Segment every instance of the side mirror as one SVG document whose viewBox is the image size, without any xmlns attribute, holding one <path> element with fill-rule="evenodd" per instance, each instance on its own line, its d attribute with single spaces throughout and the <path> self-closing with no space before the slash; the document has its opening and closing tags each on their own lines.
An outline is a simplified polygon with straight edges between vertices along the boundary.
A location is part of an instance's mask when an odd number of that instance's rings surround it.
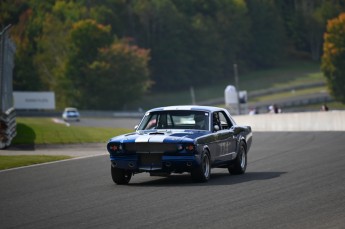
<svg viewBox="0 0 345 229">
<path fill-rule="evenodd" d="M 139 126 L 137 125 L 135 125 L 134 130 L 137 130 Z"/>
<path fill-rule="evenodd" d="M 220 127 L 218 125 L 214 125 L 213 129 L 214 127 L 214 131 L 219 131 L 220 129 Z"/>
</svg>

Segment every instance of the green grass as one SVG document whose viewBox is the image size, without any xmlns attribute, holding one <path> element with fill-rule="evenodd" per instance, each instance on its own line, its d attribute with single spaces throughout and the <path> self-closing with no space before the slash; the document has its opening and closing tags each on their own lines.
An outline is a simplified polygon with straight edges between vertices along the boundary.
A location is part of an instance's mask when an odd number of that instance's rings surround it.
<svg viewBox="0 0 345 229">
<path fill-rule="evenodd" d="M 270 88 L 281 88 L 292 87 L 308 83 L 325 82 L 323 75 L 320 70 L 320 67 L 318 63 L 308 62 L 297 62 L 299 63 L 292 62 L 273 69 L 257 71 L 251 72 L 240 77 L 240 86 L 241 90 L 245 90 L 250 91 L 258 90 Z"/>
<path fill-rule="evenodd" d="M 316 103 L 314 104 L 304 105 L 300 107 L 301 106 L 296 106 L 292 108 L 299 110 L 297 109 L 301 108 L 300 110 L 318 111 L 320 111 L 323 104 L 324 103 Z M 337 102 L 333 101 L 335 102 L 328 102 L 327 105 L 328 106 L 330 111 L 335 110 L 345 110 L 345 104 L 339 103 L 341 102 Z"/>
<path fill-rule="evenodd" d="M 77 126 L 67 126 L 59 123 L 55 123 L 49 118 L 17 118 L 17 135 L 14 139 L 12 143 L 13 145 L 20 144 L 58 144 L 81 143 L 86 143 L 105 142 L 112 137 L 118 135 L 130 132 L 128 129 L 114 128 L 83 127 Z"/>
<path fill-rule="evenodd" d="M 324 82 L 326 81 L 321 72 L 319 63 L 304 61 L 300 61 L 298 62 L 293 62 L 285 63 L 280 66 L 273 69 L 248 72 L 246 72 L 242 69 L 239 69 L 239 84 L 240 90 L 253 91 L 262 90 L 270 88 L 277 88 L 275 89 L 291 87 L 313 83 Z M 129 106 L 129 108 L 135 109 L 140 107 L 144 109 L 149 109 L 154 107 L 170 105 L 190 104 L 192 102 L 189 88 L 181 91 L 170 92 L 154 93 L 145 96 L 138 102 Z M 208 84 L 204 86 L 200 86 L 194 87 L 196 103 L 218 98 L 224 97 L 224 91 L 227 85 L 231 84 L 234 85 L 234 79 L 229 77 L 229 79 L 224 79 L 215 84 Z"/>
<path fill-rule="evenodd" d="M 249 101 L 250 102 L 259 102 L 270 101 L 276 99 L 292 98 L 316 93 L 323 92 L 327 91 L 326 85 L 322 87 L 316 87 L 305 89 L 294 90 L 289 92 L 284 92 L 267 95 L 262 96 L 258 96 L 254 98 L 250 98 Z"/>
<path fill-rule="evenodd" d="M 0 170 L 1 170 L 25 166 L 36 164 L 50 162 L 60 160 L 70 159 L 72 157 L 68 156 L 63 156 L 57 155 L 57 156 L 37 155 L 18 155 L 16 156 L 0 156 Z"/>
<path fill-rule="evenodd" d="M 105 142 L 112 137 L 118 135 L 130 132 L 132 130 L 116 128 L 104 128 L 88 127 L 68 126 L 53 122 L 51 118 L 23 118 L 19 117 L 17 120 L 17 134 L 12 143 L 12 145 L 19 145 L 26 144 L 30 145 L 43 144 L 58 144 L 81 143 Z M 72 158 L 68 156 L 29 155 L 19 155 L 17 156 L 0 156 L 0 170 L 48 162 Z"/>
</svg>

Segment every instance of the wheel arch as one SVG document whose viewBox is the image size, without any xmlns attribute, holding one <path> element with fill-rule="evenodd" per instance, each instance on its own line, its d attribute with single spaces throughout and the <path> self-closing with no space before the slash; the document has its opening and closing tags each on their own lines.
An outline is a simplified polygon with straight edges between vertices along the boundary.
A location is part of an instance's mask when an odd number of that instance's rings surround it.
<svg viewBox="0 0 345 229">
<path fill-rule="evenodd" d="M 208 155 L 211 162 L 212 160 L 212 159 L 209 147 L 207 146 L 209 145 L 204 145 L 202 149 L 203 151 L 200 153 L 206 152 Z"/>
<path fill-rule="evenodd" d="M 246 155 L 248 152 L 247 148 L 248 149 L 247 143 L 244 137 L 242 135 L 238 142 L 237 147 L 237 151 L 239 148 L 241 143 L 243 142 L 245 149 Z"/>
<path fill-rule="evenodd" d="M 244 144 L 245 150 L 247 154 L 247 143 L 245 139 L 243 139 L 240 141 L 244 143 Z"/>
</svg>

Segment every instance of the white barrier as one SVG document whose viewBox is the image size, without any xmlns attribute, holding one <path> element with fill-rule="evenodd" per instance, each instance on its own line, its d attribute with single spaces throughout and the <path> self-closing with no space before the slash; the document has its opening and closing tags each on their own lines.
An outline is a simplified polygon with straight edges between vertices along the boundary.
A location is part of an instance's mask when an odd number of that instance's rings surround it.
<svg viewBox="0 0 345 229">
<path fill-rule="evenodd" d="M 238 125 L 247 125 L 251 126 L 253 131 L 345 131 L 345 111 L 329 111 L 327 112 L 309 112 L 293 113 L 271 114 L 247 115 L 236 116 L 234 117 Z"/>
</svg>

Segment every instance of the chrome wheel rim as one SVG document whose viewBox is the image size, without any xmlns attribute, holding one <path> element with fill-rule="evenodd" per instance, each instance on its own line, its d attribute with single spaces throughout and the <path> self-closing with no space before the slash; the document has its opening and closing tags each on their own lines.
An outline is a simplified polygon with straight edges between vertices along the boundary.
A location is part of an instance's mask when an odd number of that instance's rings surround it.
<svg viewBox="0 0 345 229">
<path fill-rule="evenodd" d="M 241 147 L 241 168 L 244 169 L 246 165 L 246 155 L 243 147 Z"/>
<path fill-rule="evenodd" d="M 207 178 L 209 177 L 210 171 L 210 164 L 209 159 L 207 154 L 206 153 L 203 159 L 203 165 L 204 177 Z"/>
</svg>

